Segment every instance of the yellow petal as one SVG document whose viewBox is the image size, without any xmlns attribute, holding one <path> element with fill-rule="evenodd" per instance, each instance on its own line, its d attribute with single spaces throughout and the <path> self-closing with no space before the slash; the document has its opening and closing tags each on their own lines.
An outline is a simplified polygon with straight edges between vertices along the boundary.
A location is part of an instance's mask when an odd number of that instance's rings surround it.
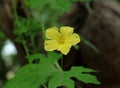
<svg viewBox="0 0 120 88">
<path fill-rule="evenodd" d="M 74 33 L 72 35 L 68 36 L 68 39 L 67 37 L 66 42 L 72 44 L 70 45 L 74 45 L 80 42 L 80 38 L 78 34 Z"/>
<path fill-rule="evenodd" d="M 44 49 L 47 51 L 53 51 L 57 49 L 58 45 L 56 41 L 54 40 L 46 40 L 44 44 Z"/>
<path fill-rule="evenodd" d="M 63 36 L 68 36 L 72 34 L 74 29 L 74 28 L 66 26 L 64 26 L 60 28 L 60 34 Z"/>
<path fill-rule="evenodd" d="M 51 27 L 53 28 L 48 28 L 46 31 L 46 37 L 49 39 L 58 39 L 59 38 L 59 34 L 58 29 L 57 27 Z"/>
<path fill-rule="evenodd" d="M 58 50 L 65 55 L 67 55 L 70 50 L 71 46 L 70 44 L 63 44 L 65 45 L 60 45 L 58 49 L 56 50 Z"/>
</svg>

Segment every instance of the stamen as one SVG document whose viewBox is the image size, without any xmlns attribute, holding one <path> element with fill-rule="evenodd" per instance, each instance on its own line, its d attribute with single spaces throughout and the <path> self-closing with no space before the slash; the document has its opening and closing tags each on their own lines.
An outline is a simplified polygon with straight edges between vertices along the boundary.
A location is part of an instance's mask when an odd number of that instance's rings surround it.
<svg viewBox="0 0 120 88">
<path fill-rule="evenodd" d="M 60 44 L 64 44 L 64 38 L 60 38 L 59 41 Z"/>
</svg>

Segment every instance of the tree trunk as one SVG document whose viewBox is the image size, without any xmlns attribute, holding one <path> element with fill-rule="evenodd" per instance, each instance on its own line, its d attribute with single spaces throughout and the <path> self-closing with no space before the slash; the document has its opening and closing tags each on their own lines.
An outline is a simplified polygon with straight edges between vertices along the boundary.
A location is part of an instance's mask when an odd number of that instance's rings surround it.
<svg viewBox="0 0 120 88">
<path fill-rule="evenodd" d="M 120 5 L 114 0 L 97 0 L 93 2 L 93 8 L 91 13 L 88 18 L 85 26 L 80 32 L 81 35 L 86 39 L 92 43 L 99 51 L 99 53 L 96 52 L 91 48 L 81 43 L 80 48 L 81 46 L 80 50 L 82 57 L 83 62 L 87 65 L 86 66 L 94 69 L 98 71 L 96 74 L 98 78 L 102 84 L 99 86 L 93 87 L 93 86 L 89 88 L 119 88 L 120 88 L 120 68 L 119 70 L 120 64 Z M 90 87 L 86 87 L 88 88 Z"/>
</svg>

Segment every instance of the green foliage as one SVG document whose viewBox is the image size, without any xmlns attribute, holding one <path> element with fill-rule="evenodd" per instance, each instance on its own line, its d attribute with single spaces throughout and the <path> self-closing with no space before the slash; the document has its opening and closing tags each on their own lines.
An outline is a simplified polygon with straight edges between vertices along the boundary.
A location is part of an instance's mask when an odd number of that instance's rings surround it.
<svg viewBox="0 0 120 88">
<path fill-rule="evenodd" d="M 72 4 L 69 0 L 53 0 L 51 3 L 51 9 L 56 10 L 57 10 L 60 11 L 58 10 L 65 12 L 63 11 L 68 11 L 70 7 Z"/>
<path fill-rule="evenodd" d="M 26 5 L 32 9 L 39 9 L 44 7 L 45 6 L 50 6 L 48 7 L 52 9 L 50 10 L 55 10 L 63 12 L 68 11 L 69 11 L 70 7 L 74 1 L 75 2 L 79 1 L 82 2 L 89 2 L 93 0 L 36 0 L 36 2 L 33 0 L 26 0 L 25 3 L 26 1 Z"/>
<path fill-rule="evenodd" d="M 26 65 L 20 68 L 16 75 L 13 79 L 9 80 L 3 88 L 38 88 L 42 86 L 45 88 L 55 88 L 61 86 L 65 86 L 69 88 L 74 88 L 74 80 L 71 79 L 74 78 L 75 78 L 85 83 L 87 83 L 100 84 L 100 82 L 96 79 L 97 78 L 89 73 L 93 72 L 97 72 L 93 70 L 88 68 L 80 67 L 73 67 L 68 71 L 63 71 L 61 67 L 59 66 L 58 61 L 61 57 L 62 59 L 62 54 L 53 52 L 47 52 L 47 54 L 45 54 L 39 53 L 39 49 L 38 51 L 34 50 L 40 46 L 36 46 L 34 39 L 36 35 L 40 32 L 44 36 L 40 38 L 45 38 L 45 27 L 47 27 L 49 26 L 57 23 L 56 20 L 60 15 L 60 14 L 64 12 L 69 11 L 70 7 L 73 3 L 78 1 L 83 2 L 89 2 L 92 0 L 35 0 L 24 0 L 25 4 L 28 6 L 31 11 L 32 17 L 30 18 L 22 18 L 16 15 L 15 6 L 14 7 L 15 17 L 14 34 L 17 35 L 17 42 L 18 42 L 22 43 L 25 49 L 27 55 L 26 56 L 27 59 L 29 63 Z M 85 41 L 85 45 L 86 44 L 95 49 L 97 49 L 89 43 L 90 42 Z M 30 45 L 30 44 L 32 45 L 32 50 Z M 83 37 L 82 40 L 84 40 Z M 43 43 L 43 42 L 44 41 L 40 42 Z M 75 46 L 76 48 L 78 47 L 76 46 Z M 37 40 L 40 41 L 42 40 Z M 27 40 L 26 38 L 27 36 Z M 28 47 L 27 45 L 28 43 Z"/>
<path fill-rule="evenodd" d="M 54 62 L 61 57 L 61 54 L 53 53 L 49 52 L 51 53 L 47 53 L 49 54 L 46 56 L 42 54 L 37 54 L 28 56 L 28 58 L 30 62 L 37 59 L 40 59 L 40 63 L 36 64 L 31 63 L 27 65 L 20 69 L 14 78 L 7 83 L 4 87 L 5 88 L 37 88 L 41 85 L 47 82 L 48 77 L 50 77 L 52 72 L 56 71 L 55 67 L 54 66 Z M 53 56 L 55 55 L 56 57 Z"/>
<path fill-rule="evenodd" d="M 33 0 L 26 0 L 26 5 L 32 9 L 38 9 L 39 7 L 39 9 L 45 7 L 46 6 L 52 10 L 64 11 L 68 10 L 71 4 L 70 1 L 66 0 L 67 1 L 63 0 L 37 0 L 36 2 Z M 41 10 L 42 10 L 43 9 L 41 9 Z"/>
<path fill-rule="evenodd" d="M 38 22 L 33 18 L 28 18 L 30 19 L 25 18 L 21 18 L 19 16 L 15 25 L 14 32 L 14 34 L 19 35 L 27 33 L 27 35 L 35 35 L 39 30 L 40 32 L 39 27 L 40 29 L 39 23 L 40 22 Z"/>
<path fill-rule="evenodd" d="M 56 88 L 60 86 L 65 86 L 69 88 L 74 88 L 74 81 L 69 78 L 64 72 L 57 72 L 53 73 L 53 74 L 51 78 L 50 77 L 48 84 L 48 88 Z"/>
<path fill-rule="evenodd" d="M 99 80 L 98 82 L 95 76 L 89 74 L 87 73 L 94 72 L 94 70 L 82 67 L 72 67 L 70 71 L 56 72 L 55 72 L 51 78 L 50 78 L 48 86 L 50 88 L 57 88 L 59 86 L 63 86 L 63 85 L 69 88 L 74 88 L 74 81 L 70 78 L 74 77 L 81 81 L 85 83 L 89 83 L 100 84 Z"/>
<path fill-rule="evenodd" d="M 98 82 L 95 76 L 88 74 L 88 73 L 92 72 L 96 72 L 96 71 L 88 68 L 80 67 L 72 67 L 71 70 L 66 73 L 67 76 L 70 77 L 74 77 L 83 82 L 86 83 L 100 84 L 99 80 Z"/>
<path fill-rule="evenodd" d="M 82 67 L 72 67 L 71 70 L 67 71 L 61 71 L 55 66 L 55 62 L 57 62 L 59 58 L 60 59 L 61 56 L 62 55 L 54 52 L 50 52 L 46 55 L 42 54 L 38 53 L 38 54 L 31 55 L 27 57 L 30 63 L 31 64 L 28 64 L 19 70 L 15 77 L 8 82 L 4 87 L 5 88 L 39 88 L 39 86 L 41 86 L 48 82 L 48 88 L 55 88 L 59 86 L 65 86 L 69 88 L 74 88 L 74 81 L 70 78 L 73 77 L 74 77 L 83 82 L 88 83 L 100 84 L 99 80 L 98 82 L 95 76 L 89 74 L 87 74 L 91 72 L 95 72 L 94 70 Z M 35 60 L 38 60 L 39 58 L 40 62 L 41 63 L 31 63 Z"/>
<path fill-rule="evenodd" d="M 33 9 L 40 8 L 38 9 L 42 8 L 42 7 L 50 2 L 50 0 L 35 0 L 37 1 L 31 0 L 25 0 L 26 5 L 30 8 Z"/>
<path fill-rule="evenodd" d="M 52 62 L 52 64 L 59 59 L 61 59 L 59 58 L 63 55 L 53 52 L 48 52 L 48 54 L 46 55 L 38 53 L 37 53 L 33 55 L 27 56 L 29 63 L 31 63 L 36 59 L 40 59 L 40 62 L 45 64 L 50 63 L 51 64 Z M 54 57 L 54 58 L 53 59 L 53 57 Z"/>
</svg>

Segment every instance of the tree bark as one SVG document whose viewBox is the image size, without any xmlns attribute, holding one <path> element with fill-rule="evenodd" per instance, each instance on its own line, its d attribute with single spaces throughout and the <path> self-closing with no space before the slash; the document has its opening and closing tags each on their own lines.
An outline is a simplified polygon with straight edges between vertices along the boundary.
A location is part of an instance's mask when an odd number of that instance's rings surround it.
<svg viewBox="0 0 120 88">
<path fill-rule="evenodd" d="M 119 70 L 120 64 L 120 29 L 119 31 L 120 25 L 120 4 L 117 2 L 113 0 L 95 0 L 93 3 L 93 8 L 91 13 L 88 18 L 85 26 L 80 32 L 80 34 L 94 45 L 99 51 L 99 53 L 95 52 L 94 50 L 87 46 L 82 43 L 80 45 L 80 50 L 82 57 L 83 62 L 87 65 L 86 66 L 94 69 L 98 71 L 96 74 L 98 78 L 102 84 L 96 87 L 92 86 L 90 88 L 120 88 L 120 68 Z M 88 88 L 90 87 L 86 87 Z"/>
</svg>

